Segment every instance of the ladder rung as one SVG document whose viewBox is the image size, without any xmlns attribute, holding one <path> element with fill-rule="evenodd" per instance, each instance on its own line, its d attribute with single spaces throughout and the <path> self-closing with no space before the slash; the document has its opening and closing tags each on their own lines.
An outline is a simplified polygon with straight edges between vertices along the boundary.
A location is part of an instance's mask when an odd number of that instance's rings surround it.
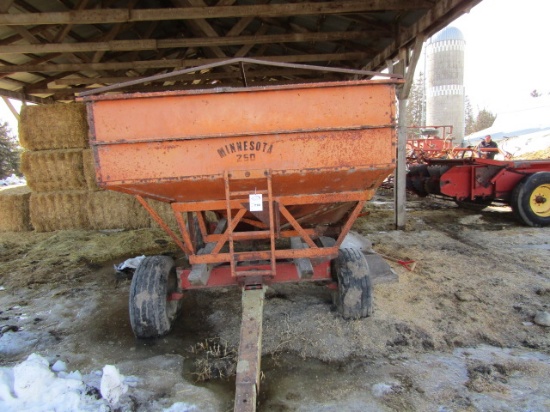
<svg viewBox="0 0 550 412">
<path fill-rule="evenodd" d="M 237 196 L 247 196 L 251 194 L 257 194 L 267 195 L 269 191 L 265 190 L 254 190 L 254 193 L 253 193 L 250 191 L 231 191 L 230 194 L 232 197 Z"/>
</svg>

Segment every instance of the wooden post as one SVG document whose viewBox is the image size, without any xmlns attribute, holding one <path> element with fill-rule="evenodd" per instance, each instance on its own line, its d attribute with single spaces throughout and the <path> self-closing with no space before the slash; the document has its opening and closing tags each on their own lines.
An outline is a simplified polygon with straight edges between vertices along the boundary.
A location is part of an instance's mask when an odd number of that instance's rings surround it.
<svg viewBox="0 0 550 412">
<path fill-rule="evenodd" d="M 20 115 L 19 114 L 11 102 L 7 97 L 2 97 L 3 101 L 4 101 L 8 108 L 17 120 L 19 123 L 20 117 Z"/>
<path fill-rule="evenodd" d="M 406 117 L 407 99 L 399 98 L 399 104 L 398 133 L 397 150 L 396 169 L 394 182 L 395 220 L 395 228 L 402 231 L 405 227 L 406 221 L 406 213 L 405 209 L 406 203 L 406 150 L 407 130 Z"/>
<path fill-rule="evenodd" d="M 407 117 L 407 102 L 414 78 L 414 73 L 421 54 L 424 39 L 424 35 L 419 34 L 416 39 L 412 56 L 409 62 L 409 51 L 405 49 L 400 50 L 400 63 L 399 67 L 405 77 L 405 83 L 400 89 L 398 94 L 399 100 L 398 136 L 396 166 L 394 186 L 395 215 L 395 228 L 402 231 L 405 227 L 406 221 L 406 166 Z"/>
<path fill-rule="evenodd" d="M 252 412 L 256 411 L 256 401 L 259 390 L 262 338 L 263 304 L 264 304 L 265 288 L 255 289 L 248 289 L 244 288 L 242 295 L 242 319 L 240 336 L 239 357 L 237 365 L 236 390 L 234 408 L 234 412 Z"/>
</svg>

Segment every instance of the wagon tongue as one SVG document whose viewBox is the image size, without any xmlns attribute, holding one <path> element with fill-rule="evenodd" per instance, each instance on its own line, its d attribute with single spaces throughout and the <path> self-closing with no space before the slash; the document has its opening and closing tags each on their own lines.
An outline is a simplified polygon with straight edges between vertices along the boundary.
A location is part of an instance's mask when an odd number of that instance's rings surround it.
<svg viewBox="0 0 550 412">
<path fill-rule="evenodd" d="M 259 392 L 262 330 L 263 310 L 265 291 L 261 284 L 256 285 L 250 285 L 243 287 L 242 298 L 242 317 L 240 335 L 239 356 L 237 365 L 236 388 L 234 411 L 243 412 L 256 410 L 256 397 Z"/>
</svg>

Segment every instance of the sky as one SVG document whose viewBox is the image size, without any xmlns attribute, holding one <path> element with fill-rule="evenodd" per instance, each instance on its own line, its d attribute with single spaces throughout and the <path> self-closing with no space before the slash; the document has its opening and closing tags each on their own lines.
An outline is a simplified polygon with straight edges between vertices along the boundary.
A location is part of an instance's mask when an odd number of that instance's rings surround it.
<svg viewBox="0 0 550 412">
<path fill-rule="evenodd" d="M 465 59 L 465 92 L 471 102 L 474 113 L 484 108 L 496 114 L 512 111 L 533 103 L 533 98 L 529 95 L 535 89 L 542 93 L 550 93 L 550 55 L 547 44 L 550 40 L 550 0 L 484 0 L 467 13 L 448 25 L 460 29 L 466 40 Z"/>
<path fill-rule="evenodd" d="M 449 25 L 461 30 L 466 40 L 465 61 L 465 89 L 475 114 L 482 109 L 486 109 L 497 115 L 532 105 L 534 100 L 529 94 L 535 89 L 542 93 L 550 93 L 550 55 L 547 44 L 550 39 L 550 0 L 484 0 L 468 13 L 460 17 Z M 4 102 L 0 99 L 0 120 L 8 122 L 15 133 L 17 129 L 17 121 L 8 109 Z M 13 100 L 19 110 L 20 103 Z"/>
</svg>

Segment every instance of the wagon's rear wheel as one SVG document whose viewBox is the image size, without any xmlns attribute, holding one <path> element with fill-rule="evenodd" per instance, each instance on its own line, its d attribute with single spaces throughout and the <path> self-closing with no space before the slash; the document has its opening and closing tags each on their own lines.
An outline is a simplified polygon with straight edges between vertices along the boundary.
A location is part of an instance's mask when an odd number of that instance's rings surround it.
<svg viewBox="0 0 550 412">
<path fill-rule="evenodd" d="M 550 225 L 550 172 L 538 172 L 526 177 L 516 185 L 512 193 L 512 198 L 511 203 L 514 213 L 521 221 L 530 226 L 540 227 Z"/>
<path fill-rule="evenodd" d="M 132 281 L 129 300 L 129 310 L 131 326 L 136 338 L 148 338 L 161 336 L 167 334 L 170 330 L 173 322 L 181 310 L 181 300 L 171 300 L 170 295 L 179 290 L 174 260 L 166 256 L 151 256 L 145 258 L 135 271 Z"/>
<path fill-rule="evenodd" d="M 344 248 L 339 250 L 339 257 L 333 261 L 333 272 L 337 279 L 338 285 L 338 289 L 334 293 L 333 299 L 337 309 L 344 319 L 357 319 L 367 317 L 371 315 L 373 311 L 372 286 L 369 274 L 369 268 L 366 259 L 363 254 L 359 249 Z"/>
</svg>

